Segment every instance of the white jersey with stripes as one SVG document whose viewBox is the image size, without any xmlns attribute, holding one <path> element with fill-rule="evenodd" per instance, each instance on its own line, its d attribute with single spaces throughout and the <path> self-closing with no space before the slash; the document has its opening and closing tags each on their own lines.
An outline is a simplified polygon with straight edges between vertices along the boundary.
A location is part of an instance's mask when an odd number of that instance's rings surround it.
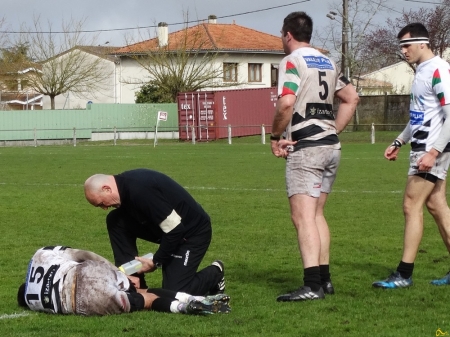
<svg viewBox="0 0 450 337">
<path fill-rule="evenodd" d="M 67 247 L 59 246 L 50 246 L 38 249 L 31 259 L 28 268 L 26 282 L 25 299 L 29 308 L 35 311 L 41 311 L 51 313 L 64 313 L 61 301 L 63 297 L 62 293 L 64 278 L 68 272 L 78 264 L 78 263 L 64 256 L 65 251 Z"/>
<path fill-rule="evenodd" d="M 346 86 L 349 82 L 343 77 L 339 78 L 339 73 L 334 62 L 328 57 L 311 47 L 302 47 L 295 50 L 284 58 L 280 63 L 279 70 L 278 96 L 295 95 L 296 99 L 292 118 L 286 130 L 286 139 L 297 141 L 294 151 L 305 147 L 322 146 L 340 149 L 340 144 L 336 133 L 335 120 L 333 109 L 334 93 Z"/>
<path fill-rule="evenodd" d="M 417 67 L 412 86 L 410 98 L 410 117 L 409 124 L 411 131 L 411 147 L 413 152 L 422 151 L 429 151 L 437 140 L 441 131 L 445 119 L 442 107 L 450 103 L 450 68 L 449 64 L 438 56 L 421 63 Z M 442 152 L 449 152 L 450 148 L 449 143 Z"/>
</svg>

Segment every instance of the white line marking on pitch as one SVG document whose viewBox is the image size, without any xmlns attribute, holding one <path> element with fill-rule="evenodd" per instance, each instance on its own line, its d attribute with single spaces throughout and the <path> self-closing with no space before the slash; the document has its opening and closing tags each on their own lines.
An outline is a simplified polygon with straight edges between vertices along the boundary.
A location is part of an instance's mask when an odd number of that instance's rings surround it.
<svg viewBox="0 0 450 337">
<path fill-rule="evenodd" d="M 3 319 L 11 319 L 15 318 L 24 317 L 30 315 L 30 313 L 28 312 L 21 312 L 23 313 L 7 314 L 0 315 L 0 320 Z"/>
<path fill-rule="evenodd" d="M 262 191 L 269 192 L 280 191 L 284 193 L 285 189 L 263 188 L 244 188 L 222 187 L 217 187 L 195 186 L 184 186 L 185 189 L 190 190 L 210 190 L 214 191 L 214 190 L 237 191 L 255 191 L 259 192 Z M 84 185 L 77 184 L 43 183 L 24 183 L 26 184 L 0 182 L 0 185 L 13 185 L 36 186 L 68 186 L 81 187 Z M 332 193 L 368 193 L 366 194 L 375 193 L 393 193 L 391 194 L 403 193 L 403 190 L 384 191 L 380 190 L 373 191 L 367 190 L 363 191 L 353 190 L 355 191 L 341 190 L 332 190 Z"/>
<path fill-rule="evenodd" d="M 269 191 L 267 192 L 279 191 L 283 192 L 286 190 L 282 189 L 276 189 L 268 188 L 266 189 L 262 188 L 256 189 L 258 188 L 249 189 L 251 188 L 238 188 L 216 187 L 200 187 L 202 186 L 191 187 L 185 186 L 184 188 L 188 190 L 219 190 L 240 191 Z M 338 190 L 332 190 L 331 194 L 332 193 L 393 193 L 391 194 L 403 193 L 403 191 L 401 190 L 385 191 L 358 191 Z"/>
</svg>

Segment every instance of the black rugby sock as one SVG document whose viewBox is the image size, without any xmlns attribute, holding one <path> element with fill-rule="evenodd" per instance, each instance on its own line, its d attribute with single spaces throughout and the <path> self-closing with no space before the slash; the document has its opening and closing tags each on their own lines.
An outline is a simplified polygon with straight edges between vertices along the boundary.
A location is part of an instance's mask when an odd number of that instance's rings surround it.
<svg viewBox="0 0 450 337">
<path fill-rule="evenodd" d="M 304 276 L 303 281 L 304 279 L 304 285 L 311 288 L 312 291 L 318 291 L 321 287 L 320 269 L 318 265 L 313 267 L 305 268 L 304 271 Z"/>
<path fill-rule="evenodd" d="M 399 266 L 398 264 L 397 270 L 403 278 L 407 279 L 411 277 L 413 272 L 414 267 L 414 263 L 406 263 L 402 261 L 400 261 Z"/>
<path fill-rule="evenodd" d="M 320 272 L 321 284 L 323 284 L 326 282 L 330 282 L 331 280 L 331 275 L 329 271 L 329 265 L 320 265 L 319 268 L 320 268 Z"/>
</svg>

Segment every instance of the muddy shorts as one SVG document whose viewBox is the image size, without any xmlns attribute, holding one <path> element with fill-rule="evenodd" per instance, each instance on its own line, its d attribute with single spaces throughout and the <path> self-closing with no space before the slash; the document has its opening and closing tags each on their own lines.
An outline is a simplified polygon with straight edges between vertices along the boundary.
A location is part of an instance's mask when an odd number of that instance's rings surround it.
<svg viewBox="0 0 450 337">
<path fill-rule="evenodd" d="M 286 184 L 288 197 L 297 194 L 304 194 L 318 198 L 321 193 L 330 193 L 335 179 L 340 160 L 341 150 L 322 147 L 308 147 L 296 151 L 289 154 L 286 165 Z"/>
<path fill-rule="evenodd" d="M 450 163 L 450 152 L 444 152 L 439 155 L 436 159 L 434 166 L 432 167 L 430 171 L 418 171 L 418 160 L 428 152 L 422 151 L 415 152 L 411 151 L 410 154 L 410 165 L 408 175 L 419 175 L 424 173 L 433 175 L 439 179 L 445 180 L 447 175 L 447 171 Z"/>
</svg>

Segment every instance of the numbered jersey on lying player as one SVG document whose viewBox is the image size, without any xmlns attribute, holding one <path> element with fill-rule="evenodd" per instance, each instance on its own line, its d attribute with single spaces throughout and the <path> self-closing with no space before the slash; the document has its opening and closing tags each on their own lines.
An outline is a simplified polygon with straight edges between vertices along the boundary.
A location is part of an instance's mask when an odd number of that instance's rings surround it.
<svg viewBox="0 0 450 337">
<path fill-rule="evenodd" d="M 27 273 L 26 282 L 25 299 L 29 308 L 35 311 L 42 311 L 52 313 L 62 313 L 61 304 L 61 290 L 64 277 L 71 268 L 75 267 L 78 263 L 64 257 L 64 252 L 67 247 L 59 246 L 50 246 L 39 249 L 34 255 L 30 261 Z"/>
<path fill-rule="evenodd" d="M 304 47 L 296 50 L 282 60 L 279 67 L 278 97 L 282 97 L 291 94 L 297 97 L 291 122 L 286 131 L 286 139 L 298 141 L 294 149 L 313 146 L 329 146 L 340 148 L 339 142 L 336 133 L 333 110 L 334 93 L 347 85 L 348 81 L 344 78 L 339 78 L 339 74 L 333 61 L 314 48 Z"/>
</svg>

